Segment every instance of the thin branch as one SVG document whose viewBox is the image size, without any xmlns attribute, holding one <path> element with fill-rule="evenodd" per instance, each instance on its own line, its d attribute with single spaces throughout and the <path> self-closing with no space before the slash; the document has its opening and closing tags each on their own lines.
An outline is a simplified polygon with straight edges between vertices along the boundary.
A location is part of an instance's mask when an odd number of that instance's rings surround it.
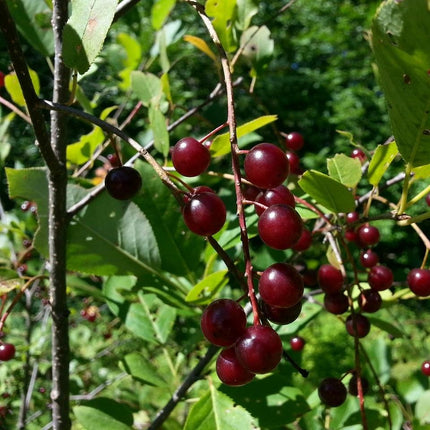
<svg viewBox="0 0 430 430">
<path fill-rule="evenodd" d="M 8 108 L 17 115 L 19 116 L 32 126 L 32 123 L 30 117 L 23 112 L 16 106 L 12 103 L 2 97 L 0 97 L 0 104 L 2 104 Z"/>
</svg>

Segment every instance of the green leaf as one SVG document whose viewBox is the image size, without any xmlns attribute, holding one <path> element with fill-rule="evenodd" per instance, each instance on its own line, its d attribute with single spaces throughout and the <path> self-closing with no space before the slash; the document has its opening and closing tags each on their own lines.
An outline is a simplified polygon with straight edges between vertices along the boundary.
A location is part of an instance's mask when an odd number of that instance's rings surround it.
<svg viewBox="0 0 430 430">
<path fill-rule="evenodd" d="M 165 387 L 168 385 L 159 375 L 155 367 L 152 362 L 139 353 L 134 352 L 127 355 L 121 360 L 122 368 L 135 379 L 152 386 Z"/>
<path fill-rule="evenodd" d="M 415 179 L 425 179 L 430 177 L 430 164 L 428 164 L 418 167 L 417 167 L 412 170 L 412 174 L 413 174 Z"/>
<path fill-rule="evenodd" d="M 149 119 L 154 138 L 154 146 L 165 158 L 168 155 L 170 146 L 169 141 L 169 136 L 166 123 L 166 119 L 158 107 L 150 106 L 149 111 Z"/>
<path fill-rule="evenodd" d="M 84 405 L 76 406 L 73 409 L 77 422 L 86 430 L 98 430 L 102 429 L 117 430 L 130 430 L 133 424 L 133 415 L 131 410 L 127 405 L 119 403 L 112 399 L 100 397 L 98 398 L 84 403 Z"/>
<path fill-rule="evenodd" d="M 215 295 L 227 284 L 228 280 L 227 274 L 229 270 L 221 270 L 213 273 L 206 277 L 194 286 L 189 292 L 185 299 L 188 302 L 194 305 L 200 305 L 207 304 L 212 301 Z"/>
<path fill-rule="evenodd" d="M 400 153 L 405 161 L 416 167 L 430 163 L 430 76 L 428 72 L 430 68 L 430 54 L 428 48 L 430 44 L 430 34 L 427 30 L 430 25 L 430 17 L 427 0 L 405 0 L 401 2 L 393 0 L 389 0 L 384 2 L 378 11 L 373 22 L 371 34 L 371 42 L 377 65 L 380 82 L 386 98 L 390 120 L 396 142 Z"/>
<path fill-rule="evenodd" d="M 418 418 L 421 424 L 430 424 L 430 407 L 429 409 L 430 401 L 430 390 L 426 390 L 420 397 L 417 402 L 415 406 L 415 414 L 416 418 Z"/>
<path fill-rule="evenodd" d="M 405 336 L 403 332 L 397 327 L 393 324 L 387 321 L 377 318 L 368 316 L 368 318 L 372 325 L 388 333 L 394 337 L 397 338 L 402 338 Z"/>
<path fill-rule="evenodd" d="M 184 430 L 232 430 L 257 428 L 253 419 L 249 413 L 243 408 L 235 403 L 225 394 L 219 391 L 210 383 L 210 390 L 200 398 L 198 402 L 193 405 L 187 418 L 185 425 Z"/>
<path fill-rule="evenodd" d="M 151 10 L 151 22 L 152 26 L 155 30 L 159 30 L 162 26 L 165 21 L 176 3 L 176 0 L 157 0 L 154 4 Z"/>
<path fill-rule="evenodd" d="M 237 128 L 237 137 L 239 138 L 244 136 L 260 128 L 277 120 L 277 115 L 265 115 L 248 122 L 238 127 Z M 225 133 L 217 136 L 215 138 L 212 142 L 210 149 L 213 157 L 224 155 L 230 152 L 230 146 L 229 133 Z"/>
<path fill-rule="evenodd" d="M 98 55 L 101 50 L 108 31 L 111 25 L 117 6 L 118 0 L 74 0 L 72 3 L 72 13 L 63 31 L 63 58 L 67 66 L 78 70 L 80 74 L 85 73 Z"/>
<path fill-rule="evenodd" d="M 127 294 L 131 292 L 136 284 L 137 280 L 135 276 L 111 276 L 104 282 L 103 287 L 103 292 L 107 305 L 114 315 L 118 316 L 120 313 L 123 304 L 125 303 Z"/>
<path fill-rule="evenodd" d="M 133 37 L 126 33 L 120 33 L 117 37 L 117 41 L 125 51 L 127 55 L 123 63 L 124 67 L 132 70 L 136 68 L 139 64 L 142 58 L 142 51 L 140 43 Z"/>
<path fill-rule="evenodd" d="M 255 0 L 237 0 L 237 14 L 236 18 L 237 20 L 236 25 L 238 29 L 242 30 L 246 30 L 249 26 L 253 16 L 255 16 L 258 12 L 258 5 Z"/>
<path fill-rule="evenodd" d="M 395 157 L 398 153 L 396 142 L 391 142 L 385 145 L 378 145 L 373 155 L 369 165 L 368 172 L 368 177 L 369 181 L 373 186 L 377 186 L 381 179 L 384 174 Z"/>
<path fill-rule="evenodd" d="M 11 72 L 5 76 L 5 87 L 11 97 L 13 102 L 21 106 L 25 106 L 26 104 L 18 79 L 15 72 Z M 36 94 L 39 95 L 40 93 L 40 86 L 38 74 L 34 70 L 28 69 Z"/>
<path fill-rule="evenodd" d="M 242 55 L 259 71 L 267 64 L 268 60 L 273 54 L 274 46 L 274 42 L 271 38 L 270 30 L 265 26 L 258 27 L 256 26 L 252 26 L 245 30 L 242 34 L 240 41 L 241 48 L 243 49 Z"/>
<path fill-rule="evenodd" d="M 163 93 L 161 80 L 156 76 L 150 73 L 146 73 L 138 71 L 131 72 L 131 80 L 132 90 L 137 96 L 140 100 L 144 106 L 149 107 L 150 104 L 154 106 L 159 105 Z"/>
<path fill-rule="evenodd" d="M 359 182 L 362 176 L 361 165 L 360 160 L 349 157 L 343 154 L 336 154 L 334 158 L 327 159 L 327 164 L 328 172 L 331 177 L 344 185 L 348 187 L 354 188 Z"/>
<path fill-rule="evenodd" d="M 219 37 L 224 48 L 228 52 L 233 51 L 236 47 L 236 43 L 233 32 L 233 26 L 236 9 L 236 0 L 207 0 L 205 6 L 205 12 L 209 17 L 213 18 L 212 23 Z"/>
<path fill-rule="evenodd" d="M 312 198 L 319 204 L 325 207 L 333 213 L 345 213 L 353 211 L 355 207 L 355 203 L 353 195 L 346 186 L 322 173 L 314 170 L 310 170 L 305 172 L 298 182 L 299 186 Z"/>
<path fill-rule="evenodd" d="M 52 10 L 42 1 L 28 0 L 7 0 L 8 8 L 19 31 L 32 46 L 44 56 L 48 57 L 54 54 L 54 38 L 51 23 Z"/>
<path fill-rule="evenodd" d="M 154 294 L 144 294 L 141 292 L 138 293 L 139 303 L 134 303 L 130 306 L 125 319 L 125 326 L 136 335 L 149 342 L 163 344 L 165 343 L 170 333 L 176 318 L 176 312 L 175 308 L 165 304 Z"/>
</svg>

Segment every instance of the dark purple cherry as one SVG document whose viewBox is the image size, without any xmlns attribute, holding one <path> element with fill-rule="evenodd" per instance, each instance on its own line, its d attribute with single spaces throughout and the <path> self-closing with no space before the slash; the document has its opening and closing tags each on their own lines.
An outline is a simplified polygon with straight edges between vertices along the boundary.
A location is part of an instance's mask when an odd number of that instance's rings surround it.
<svg viewBox="0 0 430 430">
<path fill-rule="evenodd" d="M 252 380 L 256 375 L 244 368 L 237 358 L 234 347 L 231 348 L 224 349 L 219 355 L 216 361 L 216 371 L 219 378 L 224 384 L 231 386 L 241 386 L 246 384 Z"/>
<path fill-rule="evenodd" d="M 318 394 L 321 402 L 327 406 L 332 407 L 337 407 L 341 405 L 345 402 L 347 395 L 347 390 L 345 386 L 342 381 L 336 378 L 325 378 L 320 384 L 318 388 Z"/>
<path fill-rule="evenodd" d="M 120 200 L 126 200 L 130 199 L 136 195 L 142 186 L 142 180 L 138 171 L 131 167 L 127 166 L 122 166 L 120 167 L 112 168 L 107 174 L 105 178 L 105 187 L 109 194 L 114 198 Z"/>
</svg>

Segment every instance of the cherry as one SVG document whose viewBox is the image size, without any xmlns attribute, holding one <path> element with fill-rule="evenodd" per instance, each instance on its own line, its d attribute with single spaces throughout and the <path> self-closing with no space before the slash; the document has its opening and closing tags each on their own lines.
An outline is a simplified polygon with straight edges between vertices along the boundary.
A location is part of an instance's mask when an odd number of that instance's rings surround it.
<svg viewBox="0 0 430 430">
<path fill-rule="evenodd" d="M 329 294 L 336 293 L 341 291 L 343 287 L 344 279 L 341 271 L 333 266 L 329 264 L 324 264 L 319 267 L 318 272 L 318 282 L 321 288 L 324 292 Z"/>
<path fill-rule="evenodd" d="M 270 247 L 275 249 L 282 250 L 290 248 L 296 244 L 302 234 L 303 224 L 301 217 L 295 209 L 288 205 L 276 204 L 265 210 L 258 221 L 258 231 L 260 236 L 264 243 Z"/>
<path fill-rule="evenodd" d="M 378 291 L 370 289 L 361 292 L 358 298 L 358 302 L 360 309 L 364 312 L 373 313 L 377 311 L 381 308 L 382 304 L 382 299 Z"/>
<path fill-rule="evenodd" d="M 358 221 L 359 219 L 359 213 L 354 211 L 346 214 L 346 222 L 347 224 L 351 224 Z"/>
<path fill-rule="evenodd" d="M 263 301 L 260 302 L 261 309 L 267 319 L 272 322 L 278 324 L 282 325 L 289 324 L 296 320 L 299 316 L 301 312 L 302 308 L 302 302 L 300 301 L 296 304 L 290 307 L 284 308 L 269 305 Z"/>
<path fill-rule="evenodd" d="M 356 374 L 354 374 L 351 378 L 348 384 L 348 391 L 351 395 L 355 396 L 358 396 L 358 378 Z M 361 382 L 363 395 L 367 395 L 369 388 L 369 383 L 367 379 L 365 377 L 361 376 Z"/>
<path fill-rule="evenodd" d="M 269 143 L 262 143 L 253 147 L 246 155 L 244 163 L 244 168 L 247 179 L 258 187 L 265 189 L 274 188 L 282 184 L 284 180 L 288 177 L 289 169 L 289 162 L 284 152 L 278 147 Z"/>
<path fill-rule="evenodd" d="M 244 199 L 251 201 L 255 201 L 258 195 L 260 194 L 262 190 L 259 188 L 252 185 L 249 185 L 247 184 L 243 186 L 242 192 Z"/>
<path fill-rule="evenodd" d="M 297 151 L 301 149 L 303 147 L 304 143 L 304 139 L 302 135 L 300 133 L 296 132 L 290 132 L 286 137 L 286 147 L 289 149 Z"/>
<path fill-rule="evenodd" d="M 109 162 L 112 167 L 119 167 L 121 166 L 121 162 L 117 154 L 109 154 L 108 153 L 107 158 Z"/>
<path fill-rule="evenodd" d="M 242 334 L 244 334 L 246 327 L 246 315 L 242 307 L 235 301 L 228 299 L 220 299 L 211 303 L 205 310 L 202 315 L 201 322 L 201 328 L 204 335 L 208 341 L 217 346 L 228 347 L 233 345 Z"/>
<path fill-rule="evenodd" d="M 422 373 L 426 376 L 430 376 L 430 360 L 427 360 L 423 362 L 421 368 Z"/>
<path fill-rule="evenodd" d="M 32 202 L 27 200 L 22 203 L 20 207 L 23 212 L 27 212 L 31 207 L 32 206 Z"/>
<path fill-rule="evenodd" d="M 309 249 L 312 244 L 312 233 L 305 227 L 303 227 L 302 233 L 299 239 L 296 243 L 296 244 L 292 246 L 292 249 L 297 252 L 302 252 L 308 249 Z"/>
<path fill-rule="evenodd" d="M 361 251 L 360 256 L 360 261 L 362 266 L 366 268 L 370 268 L 377 265 L 379 261 L 379 257 L 378 254 L 371 249 L 367 249 L 369 250 L 365 250 Z"/>
<path fill-rule="evenodd" d="M 355 230 L 353 229 L 346 229 L 345 234 L 344 233 L 345 239 L 349 242 L 356 242 L 357 240 L 357 235 Z"/>
<path fill-rule="evenodd" d="M 215 194 L 215 191 L 211 188 L 207 186 L 201 185 L 202 186 L 198 186 L 193 189 L 192 195 L 201 194 L 199 193 L 207 192 Z"/>
<path fill-rule="evenodd" d="M 219 355 L 216 361 L 216 371 L 219 378 L 224 384 L 231 386 L 239 386 L 244 385 L 251 381 L 256 375 L 244 368 L 237 358 L 234 348 L 229 348 L 222 351 Z"/>
<path fill-rule="evenodd" d="M 252 373 L 267 373 L 273 370 L 279 363 L 281 359 L 283 351 L 281 339 L 277 333 L 270 326 L 256 325 L 247 328 L 243 336 L 239 338 L 235 346 L 235 351 L 238 359 L 242 365 Z"/>
<path fill-rule="evenodd" d="M 361 244 L 361 247 L 374 245 L 378 243 L 380 238 L 380 234 L 378 229 L 376 227 L 368 225 L 369 224 L 364 224 L 357 229 L 357 241 L 360 246 Z"/>
<path fill-rule="evenodd" d="M 293 350 L 298 351 L 304 350 L 302 349 L 304 348 L 306 341 L 305 343 L 305 339 L 299 336 L 297 336 L 290 339 L 290 345 Z"/>
<path fill-rule="evenodd" d="M 327 311 L 335 315 L 339 315 L 347 311 L 349 307 L 349 303 L 348 298 L 345 294 L 341 292 L 336 292 L 338 293 L 325 294 L 324 299 L 324 306 Z"/>
<path fill-rule="evenodd" d="M 5 85 L 5 75 L 1 70 L 0 72 L 0 88 L 3 88 Z"/>
<path fill-rule="evenodd" d="M 317 270 L 313 269 L 305 269 L 302 274 L 303 280 L 305 286 L 312 287 L 316 285 L 318 281 L 317 274 Z"/>
<path fill-rule="evenodd" d="M 347 393 L 346 387 L 339 379 L 330 377 L 324 379 L 319 385 L 318 390 L 318 394 L 321 402 L 327 406 L 332 407 L 337 407 L 343 404 L 346 399 Z"/>
<path fill-rule="evenodd" d="M 142 186 L 142 180 L 138 171 L 131 167 L 125 166 L 112 168 L 105 177 L 105 187 L 109 194 L 114 198 L 120 200 L 126 200 L 130 199 L 136 195 Z"/>
<path fill-rule="evenodd" d="M 14 345 L 9 343 L 4 343 L 0 344 L 0 361 L 8 361 L 14 358 L 16 350 Z"/>
<path fill-rule="evenodd" d="M 407 283 L 412 292 L 417 296 L 426 297 L 430 295 L 430 270 L 426 269 L 414 268 L 409 273 L 407 277 Z"/>
<path fill-rule="evenodd" d="M 361 163 L 362 165 L 367 159 L 367 157 L 363 150 L 362 150 L 358 148 L 354 148 L 351 154 L 352 159 L 353 158 L 354 158 L 358 159 Z"/>
<path fill-rule="evenodd" d="M 189 177 L 197 176 L 204 172 L 209 166 L 211 159 L 209 149 L 193 137 L 185 137 L 177 142 L 174 146 L 171 152 L 172 160 L 174 166 L 177 172 L 184 176 Z"/>
<path fill-rule="evenodd" d="M 298 155 L 294 152 L 292 151 L 287 151 L 286 154 L 290 167 L 290 172 L 293 174 L 298 175 L 302 174 L 302 171 L 300 167 L 300 159 Z"/>
<path fill-rule="evenodd" d="M 283 204 L 288 205 L 294 208 L 295 206 L 295 201 L 294 196 L 288 188 L 283 185 L 279 185 L 278 187 L 272 189 L 266 190 L 258 194 L 256 201 L 257 202 L 268 207 L 269 207 L 275 204 Z M 256 213 L 260 216 L 265 210 L 264 208 L 256 204 L 255 206 Z"/>
<path fill-rule="evenodd" d="M 425 198 L 425 199 L 427 206 L 430 206 L 430 193 L 428 193 Z"/>
<path fill-rule="evenodd" d="M 364 316 L 360 314 L 355 314 L 355 316 L 349 315 L 346 320 L 346 326 L 347 332 L 352 336 L 356 335 L 359 339 L 365 337 L 370 331 L 371 326 L 369 320 Z"/>
<path fill-rule="evenodd" d="M 192 196 L 185 204 L 182 211 L 185 223 L 190 230 L 196 234 L 204 236 L 210 236 L 218 232 L 224 225 L 226 218 L 226 209 L 223 202 L 219 196 L 211 192 L 203 192 Z"/>
<path fill-rule="evenodd" d="M 387 267 L 383 265 L 376 265 L 371 268 L 368 275 L 368 282 L 371 288 L 378 291 L 382 291 L 387 289 L 391 287 L 393 282 L 393 275 L 391 270 Z"/>
<path fill-rule="evenodd" d="M 292 265 L 285 263 L 275 263 L 262 272 L 259 282 L 259 290 L 262 300 L 271 306 L 284 307 L 288 308 L 297 304 L 302 299 L 304 288 L 303 280 L 300 274 Z"/>
</svg>

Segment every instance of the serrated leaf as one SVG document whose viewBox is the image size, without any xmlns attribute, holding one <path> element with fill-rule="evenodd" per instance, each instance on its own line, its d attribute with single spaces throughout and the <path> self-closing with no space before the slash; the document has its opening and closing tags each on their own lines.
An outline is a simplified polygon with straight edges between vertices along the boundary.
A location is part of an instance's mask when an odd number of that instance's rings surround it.
<svg viewBox="0 0 430 430">
<path fill-rule="evenodd" d="M 125 320 L 126 327 L 139 337 L 152 343 L 164 344 L 170 333 L 176 318 L 176 309 L 161 302 L 155 294 L 144 294 L 140 291 L 138 294 L 139 299 L 139 303 L 133 303 L 129 308 Z"/>
<path fill-rule="evenodd" d="M 51 56 L 54 52 L 54 38 L 51 23 L 52 10 L 42 1 L 28 0 L 7 0 L 9 10 L 19 31 L 31 45 L 45 57 Z"/>
<path fill-rule="evenodd" d="M 155 30 L 159 30 L 162 26 L 165 21 L 176 3 L 176 0 L 157 0 L 154 4 L 151 10 L 151 22 L 152 26 Z"/>
<path fill-rule="evenodd" d="M 370 161 L 368 171 L 368 177 L 369 181 L 373 186 L 377 186 L 388 168 L 395 157 L 398 153 L 397 143 L 393 141 L 385 145 L 378 145 Z"/>
<path fill-rule="evenodd" d="M 150 106 L 149 111 L 149 119 L 154 139 L 154 146 L 165 158 L 168 155 L 170 147 L 169 140 L 169 136 L 167 128 L 166 120 L 163 114 L 157 106 Z"/>
<path fill-rule="evenodd" d="M 217 63 L 217 58 L 216 56 L 204 40 L 198 37 L 191 35 L 185 35 L 184 38 L 185 41 L 191 44 L 197 48 L 202 52 L 204 53 L 216 63 Z"/>
<path fill-rule="evenodd" d="M 185 299 L 188 303 L 195 305 L 200 305 L 207 304 L 212 301 L 215 295 L 227 284 L 228 280 L 227 276 L 228 270 L 223 270 L 212 273 L 206 277 L 198 283 L 190 290 Z"/>
<path fill-rule="evenodd" d="M 304 173 L 298 183 L 301 188 L 312 198 L 319 204 L 323 206 L 333 213 L 345 213 L 353 211 L 355 207 L 355 203 L 354 198 L 350 190 L 345 186 L 339 182 L 320 172 L 313 170 L 309 170 Z"/>
<path fill-rule="evenodd" d="M 150 73 L 146 73 L 138 71 L 131 72 L 131 83 L 132 89 L 144 106 L 149 107 L 150 103 L 155 106 L 160 104 L 161 97 L 163 93 L 161 80 L 156 76 Z"/>
<path fill-rule="evenodd" d="M 393 132 L 399 151 L 406 162 L 416 167 L 430 163 L 430 54 L 428 50 L 430 43 L 430 33 L 426 30 L 430 25 L 430 17 L 427 0 L 406 0 L 400 1 L 388 0 L 381 5 L 374 19 L 371 31 L 371 43 L 377 64 L 379 78 L 388 106 L 388 111 Z"/>
<path fill-rule="evenodd" d="M 257 428 L 255 421 L 247 411 L 242 407 L 236 404 L 225 394 L 219 391 L 210 383 L 210 390 L 202 396 L 198 402 L 193 405 L 187 418 L 185 425 L 184 430 L 226 430 L 249 429 Z"/>
<path fill-rule="evenodd" d="M 72 13 L 63 30 L 63 56 L 65 64 L 69 67 L 78 70 L 80 74 L 85 73 L 98 55 L 101 50 L 108 31 L 111 25 L 117 6 L 118 0 L 74 0 L 72 3 Z"/>
<path fill-rule="evenodd" d="M 136 379 L 146 384 L 154 386 L 163 387 L 167 386 L 166 380 L 165 382 L 158 373 L 157 370 L 153 364 L 141 354 L 136 352 L 132 352 L 134 353 L 127 354 L 121 361 L 122 366 L 126 372 Z"/>
<path fill-rule="evenodd" d="M 101 397 L 84 403 L 84 405 L 76 406 L 73 409 L 77 422 L 86 430 L 98 430 L 102 429 L 117 430 L 130 430 L 133 424 L 133 415 L 131 410 L 127 405 L 117 402 L 113 399 Z"/>
<path fill-rule="evenodd" d="M 15 72 L 11 72 L 5 76 L 5 87 L 7 91 L 12 98 L 13 102 L 21 106 L 25 106 L 26 104 L 18 79 Z M 40 93 L 40 84 L 38 75 L 33 69 L 28 69 L 33 86 L 37 95 L 41 94 Z"/>
<path fill-rule="evenodd" d="M 239 138 L 248 134 L 260 128 L 277 120 L 277 115 L 265 115 L 248 122 L 238 127 L 237 128 L 237 137 Z M 210 150 L 213 157 L 224 155 L 230 152 L 230 148 L 229 133 L 225 133 L 219 135 L 214 138 L 210 147 Z"/>
<path fill-rule="evenodd" d="M 349 157 L 343 154 L 336 154 L 334 158 L 327 159 L 327 165 L 329 176 L 346 186 L 352 188 L 356 187 L 362 177 L 361 164 L 359 160 L 354 158 Z"/>
</svg>

